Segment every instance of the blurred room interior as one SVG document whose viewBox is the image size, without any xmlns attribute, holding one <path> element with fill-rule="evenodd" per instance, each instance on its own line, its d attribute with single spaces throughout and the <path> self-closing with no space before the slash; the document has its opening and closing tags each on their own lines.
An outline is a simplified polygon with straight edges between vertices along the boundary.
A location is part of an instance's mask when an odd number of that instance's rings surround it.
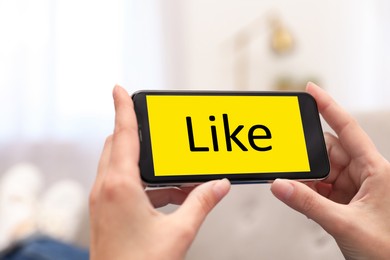
<svg viewBox="0 0 390 260">
<path fill-rule="evenodd" d="M 0 177 L 18 163 L 28 163 L 37 167 L 44 176 L 45 188 L 64 178 L 73 180 L 81 184 L 87 196 L 94 179 L 98 160 L 105 138 L 112 132 L 114 113 L 111 92 L 114 84 L 119 83 L 131 93 L 140 89 L 207 89 L 230 90 L 303 90 L 307 81 L 313 81 L 325 89 L 344 107 L 358 118 L 385 156 L 390 156 L 390 144 L 386 135 L 389 129 L 390 69 L 390 15 L 390 2 L 383 0 L 364 1 L 254 0 L 189 0 L 179 1 L 137 0 L 93 1 L 8 0 L 0 2 Z M 235 186 L 227 199 L 210 215 L 188 255 L 188 259 L 259 259 L 343 259 L 334 241 L 314 223 L 284 207 L 271 196 L 268 185 Z M 87 219 L 83 218 L 74 241 L 83 246 L 88 245 L 88 230 Z M 88 208 L 85 200 L 85 214 Z M 169 211 L 172 207 L 161 209 Z"/>
</svg>

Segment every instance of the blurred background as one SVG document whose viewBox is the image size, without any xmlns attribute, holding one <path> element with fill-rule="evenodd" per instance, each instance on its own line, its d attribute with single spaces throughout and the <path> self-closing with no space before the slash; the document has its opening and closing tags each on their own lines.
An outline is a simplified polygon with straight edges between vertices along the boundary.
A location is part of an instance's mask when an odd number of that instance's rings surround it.
<svg viewBox="0 0 390 260">
<path fill-rule="evenodd" d="M 389 110 L 390 86 L 390 32 L 390 2 L 385 0 L 360 1 L 344 0 L 315 1 L 305 0 L 186 0 L 182 1 L 174 0 L 99 0 L 66 1 L 56 0 L 0 0 L 0 176 L 16 163 L 27 162 L 36 165 L 43 174 L 47 187 L 64 177 L 78 181 L 87 193 L 93 182 L 100 152 L 106 136 L 112 132 L 114 113 L 111 92 L 114 84 L 119 83 L 131 93 L 140 89 L 204 89 L 237 90 L 303 90 L 307 81 L 313 81 L 325 89 L 352 114 L 382 114 Z M 280 237 L 266 241 L 262 238 L 251 248 L 235 248 L 218 242 L 222 227 L 214 233 L 201 233 L 189 254 L 189 259 L 253 259 L 241 256 L 246 252 L 259 253 L 267 251 L 270 258 L 279 259 L 281 252 L 275 246 Z M 244 191 L 253 196 L 262 196 L 261 200 L 250 199 L 240 213 L 246 218 L 253 215 L 253 207 L 257 206 L 259 215 L 274 210 L 279 214 L 286 214 L 282 206 L 273 201 L 265 185 L 254 185 Z M 311 255 L 304 253 L 305 249 L 291 245 L 291 251 L 287 250 L 290 259 L 323 259 L 329 259 L 330 254 L 340 255 L 333 241 L 311 223 L 316 243 L 324 246 Z M 229 214 L 236 214 L 242 203 L 237 206 L 243 187 L 235 187 L 226 202 L 206 226 L 211 229 L 219 214 L 224 214 L 223 207 L 230 209 Z M 285 229 L 291 237 L 298 234 L 293 222 Z M 84 229 L 81 238 L 81 244 L 88 245 L 88 236 Z M 290 218 L 306 224 L 306 219 L 296 215 Z M 226 255 L 216 254 L 217 248 L 227 250 Z M 384 116 L 377 119 L 378 124 L 389 119 Z M 376 139 L 380 143 L 386 134 Z M 229 216 L 232 222 L 238 222 L 233 216 Z M 255 229 L 241 226 L 249 232 Z M 265 189 L 261 195 L 255 193 Z"/>
</svg>

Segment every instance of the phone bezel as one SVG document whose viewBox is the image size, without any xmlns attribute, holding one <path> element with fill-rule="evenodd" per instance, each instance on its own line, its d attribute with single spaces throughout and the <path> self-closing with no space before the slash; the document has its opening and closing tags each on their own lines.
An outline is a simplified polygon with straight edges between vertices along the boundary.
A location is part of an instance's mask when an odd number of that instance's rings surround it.
<svg viewBox="0 0 390 260">
<path fill-rule="evenodd" d="M 198 91 L 179 90 L 175 91 L 163 90 L 146 90 L 135 92 L 132 96 L 138 124 L 140 143 L 140 158 L 139 165 L 143 182 L 151 186 L 181 185 L 183 184 L 200 183 L 215 179 L 227 178 L 233 183 L 257 183 L 268 182 L 278 178 L 282 178 L 304 180 L 310 180 L 323 179 L 329 174 L 330 168 L 328 156 L 317 106 L 315 99 L 309 94 L 305 92 L 265 91 Z M 311 172 L 290 172 L 274 173 L 270 172 L 256 173 L 226 174 L 185 175 L 177 176 L 154 176 L 153 156 L 150 139 L 146 95 L 172 95 L 199 96 L 203 95 L 207 96 L 236 96 L 294 96 L 298 97 L 302 122 Z"/>
</svg>

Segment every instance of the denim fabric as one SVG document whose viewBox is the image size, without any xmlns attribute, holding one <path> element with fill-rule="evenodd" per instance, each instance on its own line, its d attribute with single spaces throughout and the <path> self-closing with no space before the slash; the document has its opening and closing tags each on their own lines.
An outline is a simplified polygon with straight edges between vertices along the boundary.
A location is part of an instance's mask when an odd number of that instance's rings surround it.
<svg viewBox="0 0 390 260">
<path fill-rule="evenodd" d="M 19 242 L 8 249 L 0 255 L 0 260 L 68 260 L 89 260 L 89 253 L 87 250 L 76 247 L 72 245 L 68 244 L 52 239 L 48 237 L 40 236 L 34 236 Z"/>
</svg>

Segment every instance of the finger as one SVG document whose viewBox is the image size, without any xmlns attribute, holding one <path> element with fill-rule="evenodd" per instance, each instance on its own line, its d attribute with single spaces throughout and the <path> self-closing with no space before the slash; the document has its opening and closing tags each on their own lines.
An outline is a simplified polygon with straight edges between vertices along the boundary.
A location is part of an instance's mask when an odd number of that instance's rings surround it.
<svg viewBox="0 0 390 260">
<path fill-rule="evenodd" d="M 112 138 L 111 134 L 106 140 L 103 149 L 99 162 L 98 166 L 97 175 L 95 180 L 94 189 L 96 188 L 96 189 L 100 190 L 101 185 L 103 181 L 104 176 L 108 169 L 111 155 Z"/>
<path fill-rule="evenodd" d="M 325 197 L 325 198 L 329 198 L 330 195 L 332 191 L 332 184 L 327 183 L 323 182 L 316 182 L 315 185 L 315 189 L 317 193 Z"/>
<path fill-rule="evenodd" d="M 350 174 L 351 172 L 346 168 L 350 165 L 350 160 L 348 154 L 344 150 L 338 141 L 336 137 L 328 133 L 325 133 L 325 138 L 327 146 L 329 158 L 331 163 L 331 167 L 329 175 L 325 179 L 318 181 L 308 182 L 304 182 L 306 185 L 319 194 L 335 202 L 345 204 L 349 203 L 356 193 L 358 189 L 360 178 L 354 178 L 355 176 Z"/>
<path fill-rule="evenodd" d="M 170 204 L 180 205 L 184 202 L 188 195 L 188 193 L 184 191 L 177 188 L 163 188 L 165 189 L 160 189 L 146 190 L 146 192 L 152 205 L 156 208 L 162 207 L 167 205 Z"/>
<path fill-rule="evenodd" d="M 310 81 L 307 85 L 307 92 L 311 94 L 316 100 L 320 112 L 329 125 L 336 133 L 340 139 L 340 141 L 345 150 L 350 154 L 352 158 L 356 158 L 360 156 L 369 154 L 376 150 L 375 146 L 365 132 L 360 127 L 354 118 L 345 111 L 323 90 Z"/>
<path fill-rule="evenodd" d="M 305 182 L 307 181 L 301 183 L 303 183 L 304 184 L 314 191 L 323 196 L 327 198 L 328 198 L 332 191 L 332 184 L 326 183 L 322 181 L 313 181 Z"/>
<path fill-rule="evenodd" d="M 343 206 L 335 203 L 320 195 L 304 184 L 296 181 L 276 179 L 271 186 L 272 193 L 280 200 L 290 207 L 303 214 L 319 224 L 327 231 L 332 234 L 333 232 L 337 231 L 337 225 L 343 221 Z"/>
<path fill-rule="evenodd" d="M 194 185 L 192 186 L 181 186 L 180 189 L 181 190 L 188 194 L 198 186 L 199 185 Z"/>
<path fill-rule="evenodd" d="M 226 179 L 221 180 L 211 181 L 200 185 L 195 188 L 188 196 L 181 207 L 175 212 L 176 216 L 187 225 L 192 227 L 196 230 L 198 230 L 206 217 L 209 213 L 221 200 L 230 190 L 230 182 Z"/>
<path fill-rule="evenodd" d="M 138 127 L 135 113 L 134 111 L 132 99 L 124 89 L 119 86 L 115 86 L 113 92 L 116 116 L 115 114 L 115 126 L 113 138 L 111 157 L 110 166 L 112 170 L 110 173 L 117 174 L 131 174 L 135 179 L 140 180 L 138 164 L 139 160 L 139 144 Z"/>
<path fill-rule="evenodd" d="M 350 162 L 350 157 L 349 155 L 344 149 L 340 143 L 338 138 L 333 135 L 329 133 L 325 133 L 325 140 L 329 159 L 331 163 L 331 169 L 328 177 L 323 181 L 327 183 L 332 183 L 338 178 L 341 171 L 346 167 L 347 167 Z"/>
</svg>

